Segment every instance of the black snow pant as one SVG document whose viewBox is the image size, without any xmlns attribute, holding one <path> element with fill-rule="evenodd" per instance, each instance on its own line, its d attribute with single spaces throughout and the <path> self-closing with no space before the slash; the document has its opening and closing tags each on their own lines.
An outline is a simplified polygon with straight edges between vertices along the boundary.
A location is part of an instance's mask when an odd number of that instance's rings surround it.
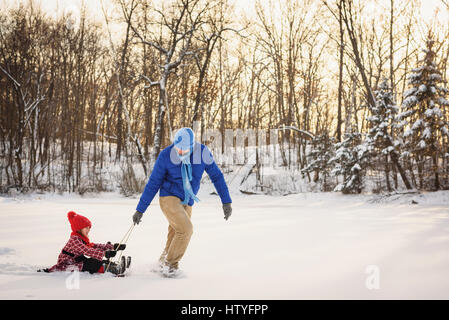
<svg viewBox="0 0 449 320">
<path fill-rule="evenodd" d="M 82 272 L 87 271 L 92 274 L 95 273 L 97 273 L 99 270 L 103 265 L 103 261 L 91 258 L 86 258 L 83 263 L 83 265 Z"/>
</svg>

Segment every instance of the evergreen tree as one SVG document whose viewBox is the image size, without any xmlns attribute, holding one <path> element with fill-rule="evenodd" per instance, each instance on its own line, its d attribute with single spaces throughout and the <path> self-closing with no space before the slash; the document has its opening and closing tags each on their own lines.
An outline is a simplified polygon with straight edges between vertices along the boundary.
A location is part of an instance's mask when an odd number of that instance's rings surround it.
<svg viewBox="0 0 449 320">
<path fill-rule="evenodd" d="M 419 187 L 423 189 L 426 170 L 430 169 L 430 174 L 434 177 L 433 186 L 436 190 L 441 189 L 439 174 L 441 169 L 439 165 L 439 161 L 444 155 L 443 139 L 449 137 L 448 122 L 444 119 L 443 110 L 449 106 L 449 102 L 444 98 L 449 91 L 445 88 L 439 85 L 442 81 L 441 73 L 438 69 L 435 62 L 435 54 L 433 47 L 435 43 L 430 32 L 429 33 L 424 51 L 425 55 L 418 68 L 417 66 L 408 77 L 408 83 L 410 87 L 404 94 L 404 99 L 402 105 L 402 111 L 398 118 L 401 120 L 400 126 L 403 130 L 403 138 L 405 145 L 406 152 L 403 156 L 411 156 L 416 162 L 420 181 Z M 426 166 L 430 161 L 430 165 Z"/>
<path fill-rule="evenodd" d="M 388 191 L 392 190 L 390 179 L 390 153 L 395 152 L 396 160 L 397 158 L 396 152 L 400 144 L 400 141 L 394 139 L 393 133 L 393 129 L 395 126 L 396 116 L 399 110 L 393 98 L 393 94 L 388 84 L 388 80 L 384 78 L 379 87 L 375 92 L 376 100 L 376 104 L 368 107 L 371 115 L 367 118 L 369 129 L 365 142 L 364 142 L 369 152 L 370 162 L 373 165 L 381 163 L 384 167 Z"/>
<path fill-rule="evenodd" d="M 331 165 L 330 160 L 335 154 L 335 140 L 333 137 L 329 137 L 328 132 L 323 134 L 314 136 L 311 143 L 311 151 L 307 154 L 308 165 L 303 169 L 301 171 L 303 175 L 305 174 L 314 173 L 313 181 L 316 183 L 320 183 L 322 191 L 331 191 L 331 185 L 329 180 L 331 173 L 332 166 Z"/>
<path fill-rule="evenodd" d="M 340 191 L 345 194 L 354 193 L 361 193 L 363 186 L 363 178 L 368 159 L 369 152 L 365 144 L 361 143 L 362 139 L 362 135 L 359 133 L 346 132 L 342 142 L 336 144 L 336 154 L 329 162 L 335 166 L 332 172 L 334 175 L 343 177 L 343 181 L 335 187 L 334 191 Z"/>
</svg>

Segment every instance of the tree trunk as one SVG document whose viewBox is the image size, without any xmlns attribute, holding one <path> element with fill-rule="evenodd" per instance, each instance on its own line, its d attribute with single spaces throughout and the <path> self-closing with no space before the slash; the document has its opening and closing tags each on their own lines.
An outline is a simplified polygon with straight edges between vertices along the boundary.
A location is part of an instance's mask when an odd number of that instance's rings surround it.
<svg viewBox="0 0 449 320">
<path fill-rule="evenodd" d="M 156 126 L 154 134 L 154 141 L 153 160 L 155 161 L 160 152 L 162 140 L 162 136 L 164 131 L 164 120 L 166 109 L 165 97 L 166 95 L 166 74 L 164 74 L 161 79 L 159 87 L 159 101 L 158 114 L 156 120 Z"/>
<path fill-rule="evenodd" d="M 398 156 L 395 151 L 391 151 L 393 152 L 390 152 L 390 156 L 393 163 L 396 167 L 398 170 L 405 185 L 408 190 L 412 189 L 412 187 L 408 179 L 404 170 L 399 161 Z"/>
</svg>

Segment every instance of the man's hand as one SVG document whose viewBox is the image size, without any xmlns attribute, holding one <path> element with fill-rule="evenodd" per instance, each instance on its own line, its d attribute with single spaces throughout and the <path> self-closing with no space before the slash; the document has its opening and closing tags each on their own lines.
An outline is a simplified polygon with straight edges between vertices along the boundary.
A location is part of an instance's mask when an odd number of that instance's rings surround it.
<svg viewBox="0 0 449 320">
<path fill-rule="evenodd" d="M 224 205 L 223 203 L 224 219 L 227 220 L 228 220 L 228 219 L 231 215 L 232 214 L 232 210 L 231 203 L 225 203 Z"/>
<path fill-rule="evenodd" d="M 142 218 L 143 215 L 144 214 L 138 211 L 136 211 L 133 216 L 132 218 L 134 223 L 135 224 L 139 224 Z"/>
</svg>

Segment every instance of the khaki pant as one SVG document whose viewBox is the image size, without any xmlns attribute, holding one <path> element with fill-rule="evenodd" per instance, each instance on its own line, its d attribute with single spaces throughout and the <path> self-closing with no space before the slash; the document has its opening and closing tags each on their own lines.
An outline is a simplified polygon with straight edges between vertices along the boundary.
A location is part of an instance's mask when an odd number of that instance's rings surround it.
<svg viewBox="0 0 449 320">
<path fill-rule="evenodd" d="M 173 267 L 178 269 L 178 263 L 183 256 L 188 246 L 193 230 L 193 226 L 191 222 L 192 207 L 187 205 L 182 205 L 180 199 L 174 196 L 164 196 L 159 198 L 159 203 L 161 208 L 169 223 L 166 246 L 160 258 L 161 262 L 165 261 Z"/>
</svg>

